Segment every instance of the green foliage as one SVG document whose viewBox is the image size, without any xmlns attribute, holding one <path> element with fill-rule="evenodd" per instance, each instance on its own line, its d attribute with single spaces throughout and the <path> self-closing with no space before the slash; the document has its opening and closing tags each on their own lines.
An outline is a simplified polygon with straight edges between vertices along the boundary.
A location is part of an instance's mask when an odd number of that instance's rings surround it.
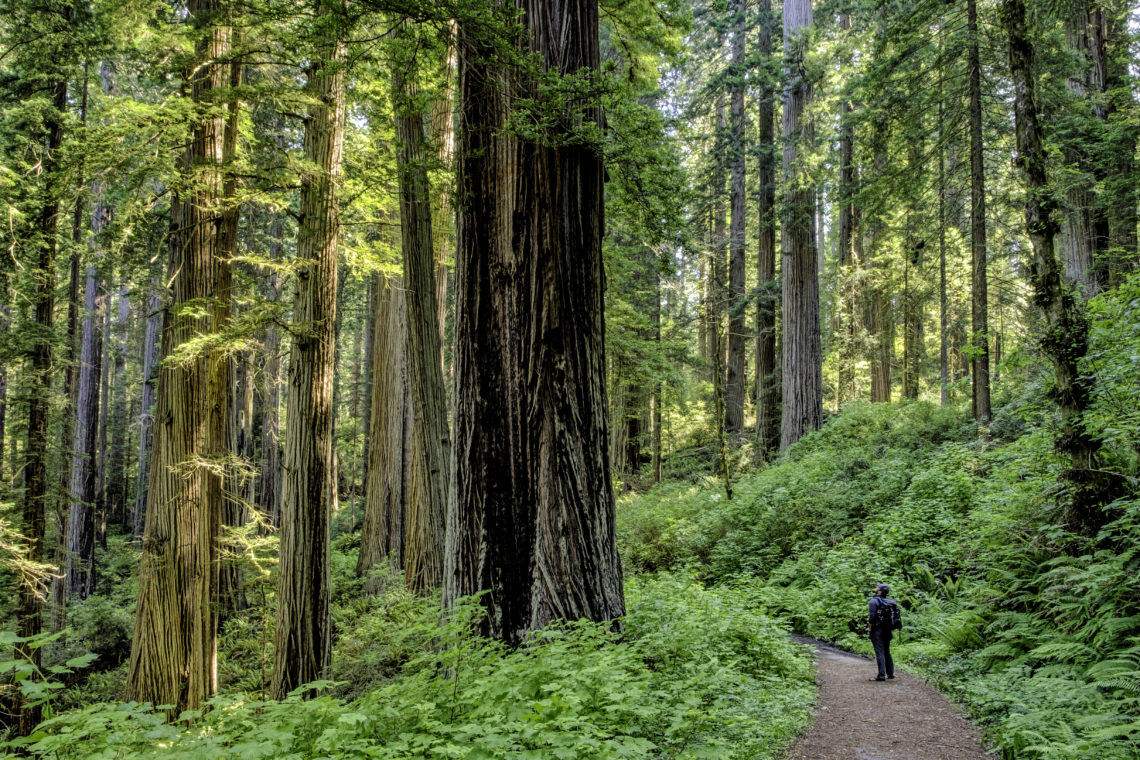
<svg viewBox="0 0 1140 760">
<path fill-rule="evenodd" d="M 853 404 L 770 466 L 742 477 L 733 502 L 724 502 L 711 482 L 702 487 L 669 484 L 619 504 L 619 536 L 627 563 L 636 570 L 687 565 L 704 579 L 734 584 L 755 604 L 801 632 L 867 653 L 870 647 L 861 631 L 873 582 L 888 582 L 905 613 L 898 659 L 950 692 L 978 718 L 1004 759 L 1120 760 L 1135 757 L 1140 727 L 1140 501 L 1130 496 L 1106 507 L 1106 525 L 1095 538 L 1073 534 L 1064 523 L 1064 492 L 1058 481 L 1063 465 L 1053 450 L 1055 416 L 1037 380 L 1025 384 L 1002 390 L 990 440 L 982 439 L 962 411 L 918 403 L 895 405 Z M 1104 462 L 1135 488 L 1140 437 L 1140 364 L 1136 358 L 1140 316 L 1140 278 L 1095 298 L 1089 370 L 1097 373 L 1096 400 L 1085 424 L 1105 434 Z"/>
<path fill-rule="evenodd" d="M 686 575 L 665 575 L 631 583 L 630 612 L 623 635 L 606 625 L 582 622 L 551 627 L 535 634 L 529 645 L 513 651 L 469 633 L 478 604 L 463 605 L 443 624 L 427 615 L 434 605 L 390 590 L 343 636 L 407 643 L 407 651 L 417 650 L 390 681 L 351 701 L 330 695 L 334 682 L 319 683 L 323 695 L 307 701 L 294 696 L 283 702 L 269 702 L 233 695 L 216 697 L 205 712 L 184 714 L 179 722 L 167 723 L 162 715 L 135 703 L 94 705 L 47 720 L 33 736 L 7 746 L 43 758 L 153 757 L 172 758 L 244 757 L 399 758 L 425 757 L 490 758 L 773 758 L 805 724 L 813 691 L 809 661 L 772 620 L 751 609 L 742 590 L 704 588 Z M 358 666 L 373 662 L 358 652 Z"/>
</svg>

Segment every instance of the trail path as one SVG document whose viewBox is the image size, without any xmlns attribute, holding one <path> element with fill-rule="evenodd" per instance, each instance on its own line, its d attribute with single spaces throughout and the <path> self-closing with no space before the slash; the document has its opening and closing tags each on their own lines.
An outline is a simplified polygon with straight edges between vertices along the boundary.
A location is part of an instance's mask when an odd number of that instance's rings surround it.
<svg viewBox="0 0 1140 760">
<path fill-rule="evenodd" d="M 990 760 L 981 747 L 976 729 L 940 694 L 917 678 L 897 671 L 897 678 L 886 682 L 874 682 L 875 664 L 868 659 L 838 650 L 816 641 L 796 638 L 800 641 L 817 647 L 817 678 L 820 690 L 812 725 L 790 750 L 786 760 Z"/>
</svg>

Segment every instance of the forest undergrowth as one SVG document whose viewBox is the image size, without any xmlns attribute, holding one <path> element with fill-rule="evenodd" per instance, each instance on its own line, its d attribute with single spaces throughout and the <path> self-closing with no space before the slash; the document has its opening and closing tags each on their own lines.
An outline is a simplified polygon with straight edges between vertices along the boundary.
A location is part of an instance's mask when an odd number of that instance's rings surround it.
<svg viewBox="0 0 1140 760">
<path fill-rule="evenodd" d="M 791 625 L 796 631 L 866 654 L 872 650 L 864 634 L 867 598 L 876 581 L 887 582 L 904 610 L 905 627 L 895 657 L 964 706 L 1007 760 L 1123 760 L 1140 756 L 1140 501 L 1136 497 L 1140 435 L 1140 361 L 1134 337 L 1140 333 L 1140 279 L 1134 278 L 1118 292 L 1093 300 L 1093 349 L 1085 369 L 1097 377 L 1096 403 L 1084 423 L 1107 443 L 1101 466 L 1128 481 L 1132 493 L 1105 508 L 1103 526 L 1095 535 L 1081 535 L 1068 525 L 1064 492 L 1058 480 L 1063 464 L 1052 448 L 1057 423 L 1048 401 L 1049 385 L 1028 356 L 1021 360 L 1025 382 L 1003 382 L 992 424 L 983 431 L 970 419 L 967 404 L 945 407 L 923 402 L 894 405 L 851 404 L 771 466 L 739 478 L 730 502 L 714 477 L 664 485 L 619 505 L 619 524 L 627 562 L 640 572 L 685 567 L 716 588 L 730 588 L 756 608 Z"/>
<path fill-rule="evenodd" d="M 333 551 L 336 640 L 332 678 L 300 690 L 283 703 L 265 699 L 268 663 L 272 662 L 272 605 L 254 604 L 227 622 L 219 646 L 220 692 L 203 711 L 186 712 L 170 723 L 162 711 L 121 700 L 126 666 L 93 672 L 66 689 L 62 664 L 55 672 L 26 674 L 52 715 L 29 737 L 3 745 L 7 750 L 41 758 L 534 758 L 775 758 L 806 725 L 815 689 L 806 653 L 786 637 L 786 629 L 756 609 L 742 589 L 706 586 L 686 572 L 663 572 L 627 579 L 629 613 L 620 632 L 607 625 L 583 622 L 543 629 L 524 648 L 513 650 L 471 633 L 480 606 L 470 602 L 441 624 L 438 598 L 408 593 L 397 571 L 386 569 L 364 580 L 354 578 L 355 552 L 348 534 Z M 109 658 L 128 644 L 132 581 L 128 574 L 117 588 L 122 604 L 110 598 L 91 599 L 74 617 L 77 627 L 67 639 L 45 636 L 50 661 L 61 661 L 90 646 Z M 0 666 L 8 672 L 29 666 L 12 659 Z M 91 665 L 91 655 L 69 661 L 75 667 Z M 247 587 L 252 602 L 258 597 L 258 582 Z"/>
</svg>

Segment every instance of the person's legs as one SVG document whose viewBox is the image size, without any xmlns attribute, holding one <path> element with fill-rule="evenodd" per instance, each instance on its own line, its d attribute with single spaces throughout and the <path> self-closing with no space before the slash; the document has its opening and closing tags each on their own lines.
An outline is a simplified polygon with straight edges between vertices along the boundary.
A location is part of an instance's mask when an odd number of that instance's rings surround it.
<svg viewBox="0 0 1140 760">
<path fill-rule="evenodd" d="M 871 636 L 871 640 L 874 648 L 878 669 L 877 680 L 886 680 L 886 678 L 889 656 L 887 645 L 889 641 L 878 629 L 872 631 Z M 893 661 L 889 667 L 893 673 Z"/>
<path fill-rule="evenodd" d="M 886 678 L 894 678 L 894 665 L 890 649 L 890 645 L 893 634 L 893 632 L 889 630 L 882 635 L 883 645 L 883 650 L 885 662 Z M 883 671 L 883 666 L 880 664 L 880 675 Z"/>
</svg>

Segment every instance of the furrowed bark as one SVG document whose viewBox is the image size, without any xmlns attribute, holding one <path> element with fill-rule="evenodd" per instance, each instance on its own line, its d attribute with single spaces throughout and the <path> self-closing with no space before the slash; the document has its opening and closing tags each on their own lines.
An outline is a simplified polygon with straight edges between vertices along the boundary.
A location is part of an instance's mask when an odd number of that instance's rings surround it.
<svg viewBox="0 0 1140 760">
<path fill-rule="evenodd" d="M 784 95 L 783 129 L 784 139 L 783 166 L 788 185 L 783 224 L 782 310 L 783 318 L 781 452 L 805 434 L 819 428 L 822 422 L 822 390 L 817 255 L 814 224 L 815 192 L 799 163 L 800 145 L 807 149 L 812 139 L 812 125 L 805 111 L 812 99 L 812 90 L 803 61 L 804 32 L 812 23 L 811 0 L 786 0 L 784 12 L 784 40 L 786 81 Z"/>
<path fill-rule="evenodd" d="M 198 66 L 187 74 L 186 90 L 201 110 L 192 127 L 182 166 L 187 187 L 172 203 L 172 228 L 168 264 L 170 298 L 163 317 L 162 357 L 156 395 L 155 426 L 139 576 L 139 594 L 126 694 L 129 699 L 173 706 L 171 714 L 200 707 L 217 687 L 217 540 L 221 510 L 222 478 L 214 460 L 225 445 L 225 360 L 215 349 L 186 355 L 186 342 L 218 330 L 219 301 L 229 296 L 218 286 L 227 279 L 217 253 L 219 244 L 216 218 L 222 197 L 222 152 L 226 119 L 212 107 L 216 90 L 228 84 L 229 67 L 217 62 L 229 53 L 231 36 L 225 21 L 225 6 L 213 0 L 195 0 L 189 6 L 190 22 L 200 34 L 197 49 Z M 212 305 L 208 310 L 186 310 L 187 303 Z"/>
<path fill-rule="evenodd" d="M 293 313 L 299 334 L 294 337 L 290 356 L 281 522 L 281 547 L 273 674 L 271 694 L 279 699 L 306 683 L 325 677 L 331 658 L 329 534 L 336 489 L 333 446 L 333 415 L 340 183 L 345 115 L 344 94 L 345 45 L 340 37 L 340 20 L 330 15 L 339 12 L 318 3 L 318 15 L 327 26 L 309 71 L 307 88 L 318 102 L 309 108 L 303 147 L 307 163 L 313 167 L 302 176 L 297 255 L 300 263 Z"/>
<path fill-rule="evenodd" d="M 417 91 L 401 72 L 396 73 L 393 84 L 393 98 L 396 104 L 396 132 L 399 143 L 400 203 L 407 325 L 407 374 L 410 389 L 413 439 L 405 532 L 404 571 L 407 588 L 422 594 L 442 585 L 444 526 L 448 489 L 450 453 L 450 435 L 447 424 L 447 396 L 439 357 L 441 353 L 434 271 L 435 265 L 432 230 L 431 195 L 426 169 L 427 141 L 423 126 L 424 114 L 415 107 Z"/>
<path fill-rule="evenodd" d="M 775 89 L 772 75 L 766 73 L 763 80 L 759 104 L 758 125 L 759 154 L 757 163 L 758 205 L 759 220 L 757 282 L 761 289 L 756 308 L 756 400 L 757 408 L 756 431 L 759 440 L 758 451 L 766 458 L 776 451 L 779 443 L 780 407 L 780 384 L 776 373 L 777 365 L 776 315 L 778 302 L 776 276 L 776 229 L 774 113 Z M 771 0 L 760 0 L 759 41 L 759 54 L 764 61 L 771 57 L 774 19 L 771 9 Z"/>
<path fill-rule="evenodd" d="M 599 155 L 590 146 L 557 142 L 576 123 L 599 123 L 599 109 L 585 102 L 575 103 L 561 117 L 548 145 L 513 135 L 505 128 L 514 95 L 535 97 L 536 81 L 487 60 L 493 49 L 475 30 L 460 24 L 460 63 L 459 236 L 456 277 L 455 462 L 448 512 L 443 601 L 449 607 L 460 597 L 486 589 L 484 632 L 512 644 L 522 643 L 530 632 L 558 619 L 610 620 L 624 613 L 621 570 L 616 547 L 613 488 L 609 470 L 604 353 L 602 234 L 603 167 Z M 545 67 L 560 74 L 598 71 L 599 65 L 597 0 L 575 0 L 556 6 L 536 0 L 521 3 L 525 48 L 538 54 Z"/>
</svg>

